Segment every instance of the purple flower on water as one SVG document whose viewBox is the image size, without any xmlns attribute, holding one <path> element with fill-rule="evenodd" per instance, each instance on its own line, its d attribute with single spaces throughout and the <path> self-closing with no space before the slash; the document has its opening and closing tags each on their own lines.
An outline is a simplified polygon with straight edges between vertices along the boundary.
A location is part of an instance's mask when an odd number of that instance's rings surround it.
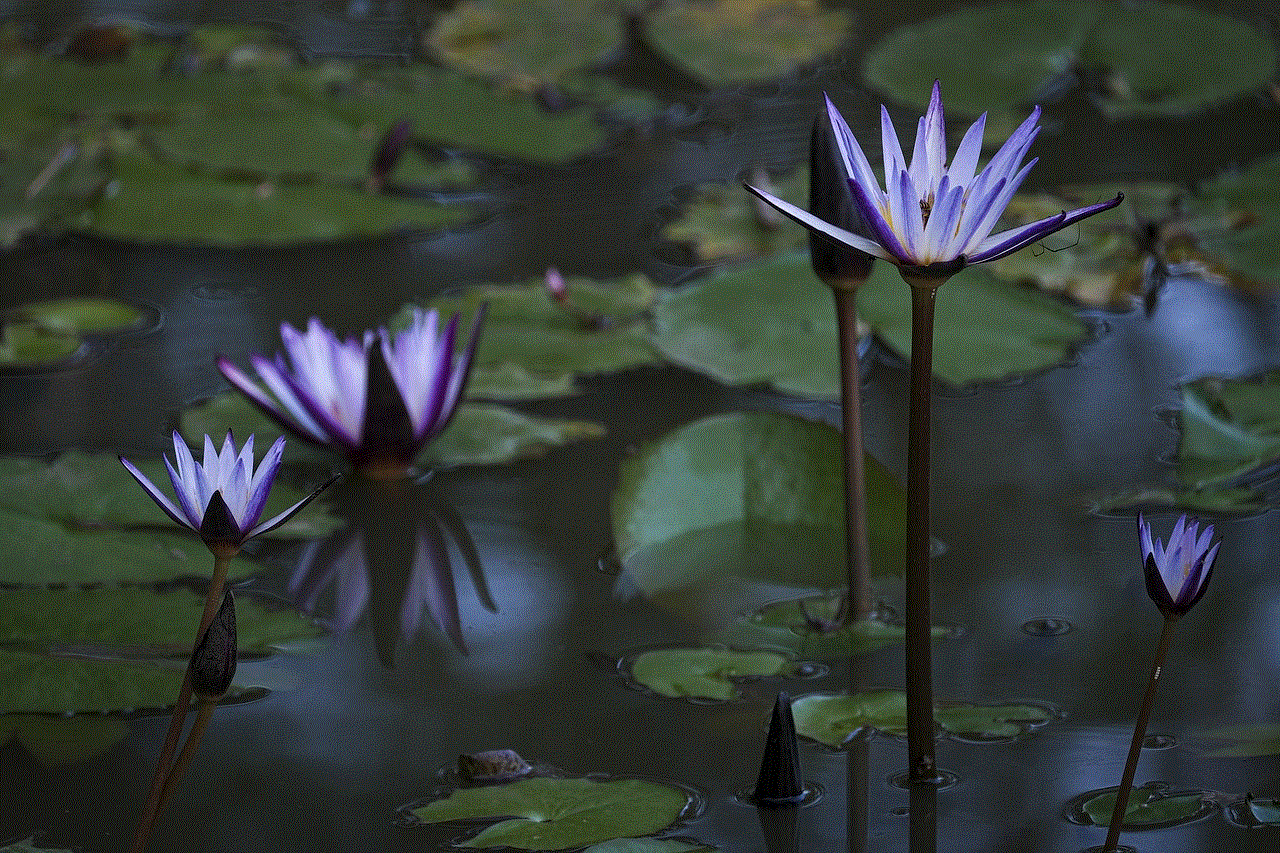
<svg viewBox="0 0 1280 853">
<path fill-rule="evenodd" d="M 1179 518 L 1172 531 L 1167 550 L 1158 538 L 1153 542 L 1149 523 L 1140 515 L 1138 519 L 1138 527 L 1148 594 L 1166 618 L 1177 618 L 1189 611 L 1205 593 L 1212 573 L 1213 565 L 1221 543 L 1212 541 L 1214 530 L 1213 525 L 1207 525 L 1201 533 L 1198 522 L 1188 520 L 1185 514 Z"/>
<path fill-rule="evenodd" d="M 258 523 L 280 463 L 285 439 L 277 439 L 255 470 L 253 452 L 254 436 L 250 436 L 237 454 L 232 435 L 229 431 L 219 452 L 209 436 L 205 435 L 203 463 L 197 463 L 180 435 L 175 430 L 173 440 L 177 468 L 165 457 L 165 464 L 177 497 L 176 505 L 132 463 L 123 457 L 119 460 L 161 509 L 174 521 L 197 532 L 216 556 L 232 556 L 247 539 L 279 527 L 301 509 L 332 481 L 327 482 L 288 509 L 264 522 Z"/>
<path fill-rule="evenodd" d="M 440 334 L 438 311 L 414 309 L 409 327 L 393 335 L 384 328 L 364 333 L 362 341 L 352 337 L 342 340 L 313 317 L 303 333 L 284 322 L 280 332 L 288 358 L 278 353 L 274 361 L 257 354 L 250 359 L 265 389 L 223 356 L 216 361 L 222 374 L 266 415 L 301 440 L 338 449 L 357 467 L 372 473 L 402 474 L 420 450 L 447 427 L 459 403 L 470 372 L 485 310 L 482 306 L 472 325 L 468 345 L 460 355 L 453 354 L 458 318 L 453 316 Z"/>
<path fill-rule="evenodd" d="M 1123 196 L 1000 232 L 991 233 L 1010 200 L 1036 161 L 1022 162 L 1038 132 L 1039 106 L 1014 132 L 980 173 L 977 169 L 987 115 L 981 116 L 967 131 L 948 166 L 946 159 L 945 125 L 939 86 L 935 81 L 927 113 L 919 122 L 912 157 L 908 166 L 888 112 L 882 105 L 881 124 L 885 185 L 883 190 L 864 152 L 834 105 L 827 98 L 826 109 L 862 225 L 858 234 L 748 185 L 750 191 L 815 233 L 900 266 L 915 267 L 945 266 L 940 274 L 948 274 L 966 265 L 998 259 L 1091 215 L 1118 205 Z"/>
</svg>

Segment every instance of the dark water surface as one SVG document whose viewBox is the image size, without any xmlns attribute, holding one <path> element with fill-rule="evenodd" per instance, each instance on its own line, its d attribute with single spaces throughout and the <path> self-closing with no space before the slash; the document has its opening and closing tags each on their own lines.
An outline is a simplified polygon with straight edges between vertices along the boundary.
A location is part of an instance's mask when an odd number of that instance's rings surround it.
<svg viewBox="0 0 1280 853">
<path fill-rule="evenodd" d="M 694 705 L 631 691 L 600 660 L 705 636 L 717 610 L 679 597 L 621 600 L 618 579 L 598 565 L 609 539 L 608 500 L 627 449 L 708 413 L 741 409 L 785 410 L 838 423 L 837 406 L 719 385 L 678 368 L 647 368 L 585 381 L 581 396 L 522 406 L 533 413 L 603 421 L 608 436 L 513 465 L 448 471 L 411 490 L 416 513 L 452 508 L 476 542 L 495 614 L 455 553 L 455 582 L 465 656 L 427 620 L 412 641 L 396 641 L 396 580 L 351 631 L 310 654 L 271 659 L 297 687 L 219 709 L 190 774 L 161 821 L 153 850 L 441 850 L 464 834 L 455 827 L 404 826 L 396 808 L 427 796 L 459 753 L 505 747 L 574 775 L 595 772 L 672 780 L 700 791 L 705 810 L 678 832 L 730 851 L 766 849 L 758 813 L 735 799 L 755 778 L 774 689 L 803 693 L 903 684 L 900 646 L 832 665 L 824 677 L 749 687 L 742 702 Z M 1013 744 L 940 743 L 939 759 L 959 783 L 936 794 L 937 850 L 1071 853 L 1102 842 L 1105 830 L 1074 825 L 1062 815 L 1072 797 L 1118 783 L 1136 707 L 1161 625 L 1142 585 L 1132 517 L 1089 514 L 1088 496 L 1159 478 L 1178 436 L 1157 414 L 1179 403 L 1176 383 L 1207 375 L 1245 375 L 1280 363 L 1278 307 L 1196 279 L 1171 279 L 1153 314 L 1089 312 L 1097 334 L 1067 365 L 1010 385 L 935 396 L 933 531 L 948 547 L 934 562 L 934 620 L 963 627 L 962 636 L 935 644 L 935 688 L 940 699 L 1049 703 L 1062 717 Z M 301 324 L 311 314 L 344 331 L 380 324 L 407 299 L 474 282 L 523 280 L 554 264 L 567 273 L 609 276 L 640 269 L 666 285 L 695 275 L 682 251 L 656 239 L 681 187 L 738 176 L 749 165 L 786 166 L 802 159 L 821 90 L 844 91 L 845 113 L 860 136 L 878 123 L 876 97 L 857 87 L 859 52 L 896 21 L 918 18 L 948 3 L 867 4 L 846 52 L 782 82 L 699 95 L 607 150 L 561 168 L 494 164 L 495 215 L 466 232 L 272 249 L 217 250 L 145 246 L 72 237 L 31 241 L 0 257 L 0 308 L 38 296 L 103 292 L 152 304 L 164 313 L 160 331 L 120 343 L 95 362 L 59 374 L 0 377 L 0 452 L 38 455 L 66 448 L 160 452 L 181 406 L 224 389 L 212 355 L 275 351 L 280 320 Z M 1280 517 L 1273 512 L 1218 523 L 1223 544 L 1211 591 L 1178 628 L 1149 730 L 1175 745 L 1144 751 L 1136 779 L 1211 792 L 1221 807 L 1251 793 L 1280 797 L 1280 759 L 1209 759 L 1201 732 L 1220 726 L 1280 721 Z M 1277 106 L 1252 97 L 1190 119 L 1108 123 L 1080 101 L 1054 108 L 1061 127 L 1043 133 L 1028 188 L 1121 177 L 1201 178 L 1280 149 Z M 45 769 L 14 743 L 0 747 L 0 843 L 34 834 L 43 846 L 92 851 L 126 847 L 168 718 L 132 720 L 127 738 L 96 760 Z M 876 736 L 841 753 L 803 744 L 804 776 L 824 793 L 797 816 L 799 852 L 908 850 L 910 795 L 888 781 L 906 766 L 905 742 Z M 253 4 L 252 20 L 281 21 L 312 51 L 396 57 L 411 43 L 398 4 L 376 4 L 368 26 L 344 19 L 340 4 Z M 901 361 L 875 347 L 863 394 L 869 449 L 899 474 L 905 466 L 907 378 Z M 1141 851 L 1276 851 L 1280 829 L 1242 829 L 1218 811 L 1191 825 L 1122 836 Z M 199 19 L 201 4 L 84 4 L 51 12 L 0 2 L 0 12 L 56 25 L 121 5 L 168 24 Z M 275 546 L 247 588 L 285 597 L 304 548 Z M 390 567 L 409 563 L 412 538 L 372 534 Z M 1024 624 L 1047 616 L 1070 623 L 1066 632 L 1024 630 Z M 891 606 L 901 602 L 892 582 L 876 590 Z M 927 825 L 910 849 L 924 853 Z M 386 519 L 355 519 L 383 531 Z"/>
</svg>

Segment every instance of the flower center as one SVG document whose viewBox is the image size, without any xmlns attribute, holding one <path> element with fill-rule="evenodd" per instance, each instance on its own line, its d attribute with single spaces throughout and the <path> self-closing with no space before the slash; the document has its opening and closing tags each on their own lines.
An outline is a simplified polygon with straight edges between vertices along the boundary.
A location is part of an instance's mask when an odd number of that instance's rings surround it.
<svg viewBox="0 0 1280 853">
<path fill-rule="evenodd" d="M 922 198 L 919 202 L 923 224 L 927 225 L 932 206 L 932 198 Z"/>
</svg>

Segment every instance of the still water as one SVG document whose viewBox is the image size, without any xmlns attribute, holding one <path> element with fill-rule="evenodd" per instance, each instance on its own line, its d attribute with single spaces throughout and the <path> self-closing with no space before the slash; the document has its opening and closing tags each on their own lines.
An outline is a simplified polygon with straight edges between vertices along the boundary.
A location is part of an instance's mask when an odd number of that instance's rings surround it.
<svg viewBox="0 0 1280 853">
<path fill-rule="evenodd" d="M 619 462 L 638 445 L 691 420 L 725 410 L 780 410 L 838 424 L 837 406 L 723 386 L 682 369 L 651 367 L 584 381 L 580 396 L 522 405 L 529 413 L 601 421 L 608 435 L 510 465 L 444 471 L 398 497 L 415 517 L 457 519 L 476 546 L 480 570 L 471 570 L 446 529 L 458 619 L 449 633 L 425 619 L 406 640 L 397 609 L 415 539 L 391 534 L 349 481 L 336 499 L 382 555 L 364 614 L 315 652 L 262 661 L 288 689 L 219 709 L 193 768 L 160 823 L 153 850 L 438 850 L 467 835 L 457 826 L 408 826 L 397 809 L 428 796 L 460 753 L 505 747 L 571 775 L 596 773 L 670 780 L 698 791 L 702 810 L 673 832 L 730 851 L 766 850 L 766 827 L 736 796 L 754 782 L 774 691 L 823 692 L 903 683 L 900 646 L 830 665 L 824 676 L 747 685 L 742 701 L 698 705 L 631 690 L 608 664 L 639 648 L 695 641 L 731 611 L 771 601 L 777 590 L 736 590 L 732 603 L 692 597 L 632 598 L 609 566 L 609 500 Z M 950 700 L 1044 702 L 1059 713 L 1049 725 L 1010 744 L 940 743 L 938 756 L 958 781 L 936 795 L 936 815 L 888 780 L 906 767 L 905 743 L 878 735 L 838 752 L 802 743 L 804 776 L 822 795 L 796 815 L 796 851 L 907 851 L 942 850 L 1071 853 L 1102 842 L 1105 831 L 1066 820 L 1067 802 L 1087 791 L 1117 784 L 1160 622 L 1143 589 L 1132 517 L 1090 514 L 1089 497 L 1160 477 L 1178 436 L 1157 414 L 1180 403 L 1176 383 L 1207 375 L 1243 376 L 1280 364 L 1279 306 L 1196 279 L 1172 278 L 1152 313 L 1085 311 L 1095 335 L 1067 364 L 1015 383 L 935 395 L 933 533 L 947 548 L 934 561 L 934 619 L 962 630 L 935 645 L 935 693 Z M 311 314 L 344 331 L 379 325 L 407 299 L 474 282 L 526 280 L 553 264 L 568 273 L 607 276 L 638 270 L 671 285 L 700 273 L 684 252 L 655 236 L 692 184 L 801 161 L 820 91 L 845 90 L 855 133 L 875 126 L 877 97 L 859 86 L 858 53 L 896 24 L 936 11 L 937 3 L 864 4 L 849 45 L 823 64 L 766 85 L 690 93 L 661 120 L 563 168 L 497 163 L 484 186 L 498 213 L 459 232 L 271 249 L 218 250 L 147 246 L 76 237 L 32 240 L 0 256 L 1 308 L 39 296 L 101 292 L 150 304 L 163 312 L 158 332 L 121 342 L 95 362 L 62 373 L 0 377 L 0 451 L 34 456 L 68 448 L 159 453 L 180 407 L 224 389 L 212 356 L 275 351 L 280 320 L 301 324 Z M 1166 739 L 1144 752 L 1136 779 L 1209 792 L 1221 808 L 1251 793 L 1280 796 L 1280 760 L 1207 758 L 1206 729 L 1280 720 L 1280 519 L 1267 513 L 1217 522 L 1223 544 L 1212 588 L 1176 634 L 1149 733 Z M 1280 149 L 1276 106 L 1258 96 L 1193 117 L 1112 125 L 1073 100 L 1056 110 L 1061 123 L 1041 137 L 1029 186 L 1130 177 L 1200 178 Z M 43 847 L 110 851 L 127 846 L 167 717 L 131 719 L 126 738 L 95 760 L 44 768 L 14 742 L 0 747 L 0 842 L 34 836 Z M 396 4 L 376 4 L 376 27 L 292 4 L 256 4 L 252 20 L 290 21 L 310 52 L 394 56 L 405 50 L 407 14 Z M 900 475 L 905 465 L 907 377 L 903 362 L 874 343 L 864 373 L 864 426 L 870 451 Z M 1280 848 L 1280 829 L 1237 827 L 1218 808 L 1194 824 L 1122 836 L 1141 851 L 1268 851 Z M 242 589 L 287 600 L 306 570 L 307 547 L 270 545 L 259 551 L 268 567 Z M 50 14 L 19 3 L 0 7 L 49 27 L 102 13 L 101 3 Z M 180 3 L 128 4 L 128 9 L 163 23 L 191 22 L 201 14 Z M 319 618 L 338 621 L 342 604 L 326 591 L 315 599 Z M 901 605 L 897 583 L 876 588 L 887 605 Z"/>
</svg>

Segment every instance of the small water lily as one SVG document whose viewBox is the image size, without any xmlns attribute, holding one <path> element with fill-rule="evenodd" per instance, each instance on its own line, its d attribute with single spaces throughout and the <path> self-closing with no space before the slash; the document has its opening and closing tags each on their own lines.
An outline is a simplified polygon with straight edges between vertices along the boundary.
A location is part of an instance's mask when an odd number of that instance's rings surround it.
<svg viewBox="0 0 1280 853">
<path fill-rule="evenodd" d="M 1212 541 L 1214 530 L 1212 524 L 1199 531 L 1199 522 L 1191 521 L 1184 515 L 1179 518 L 1172 531 L 1167 549 L 1158 538 L 1153 541 L 1149 523 L 1140 515 L 1138 519 L 1139 534 L 1148 594 L 1166 617 L 1175 618 L 1188 612 L 1199 600 L 1207 589 L 1216 557 L 1221 543 Z"/>
<path fill-rule="evenodd" d="M 281 463 L 284 439 L 276 439 L 255 471 L 252 434 L 238 453 L 229 431 L 219 452 L 209 436 L 205 435 L 203 463 L 197 463 L 178 431 L 173 431 L 175 468 L 166 455 L 164 462 L 177 497 L 176 504 L 129 460 L 120 456 L 120 461 L 159 507 L 177 523 L 199 533 L 206 545 L 218 556 L 234 554 L 246 540 L 279 527 L 300 510 L 333 481 L 327 482 L 285 511 L 263 522 L 259 522 L 270 489 Z"/>
<path fill-rule="evenodd" d="M 766 192 L 749 186 L 752 192 L 813 232 L 903 267 L 939 267 L 939 277 L 965 266 L 1002 258 L 1084 218 L 1118 205 L 1123 196 L 992 234 L 997 221 L 1036 161 L 1022 162 L 1038 132 L 1039 107 L 1015 130 L 981 172 L 976 171 L 986 123 L 985 112 L 967 131 L 948 166 L 946 159 L 945 123 L 939 85 L 935 82 L 926 116 L 920 118 L 911 161 L 907 163 L 887 109 L 881 108 L 881 129 L 885 183 L 883 190 L 859 143 L 829 98 L 826 109 L 862 225 L 858 233 L 823 219 Z"/>
<path fill-rule="evenodd" d="M 289 361 L 281 353 L 272 361 L 256 353 L 250 360 L 267 390 L 223 356 L 216 363 L 227 380 L 276 423 L 304 441 L 340 450 L 357 467 L 372 473 L 404 473 L 421 448 L 443 431 L 455 412 L 470 372 L 485 311 L 482 306 L 473 323 L 467 348 L 456 357 L 453 349 L 459 317 L 453 316 L 440 333 L 438 311 L 414 309 L 408 328 L 393 335 L 384 328 L 342 340 L 313 317 L 303 333 L 284 322 L 280 332 Z"/>
</svg>

